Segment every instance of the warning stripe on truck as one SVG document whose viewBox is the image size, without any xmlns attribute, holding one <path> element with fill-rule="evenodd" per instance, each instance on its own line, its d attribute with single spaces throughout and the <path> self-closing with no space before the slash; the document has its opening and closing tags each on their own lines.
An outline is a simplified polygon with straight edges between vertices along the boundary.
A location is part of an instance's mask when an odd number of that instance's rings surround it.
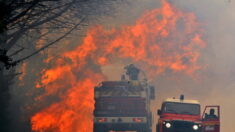
<svg viewBox="0 0 235 132">
<path fill-rule="evenodd" d="M 147 122 L 147 118 L 145 117 L 94 117 L 94 122 L 97 123 L 145 123 Z"/>
</svg>

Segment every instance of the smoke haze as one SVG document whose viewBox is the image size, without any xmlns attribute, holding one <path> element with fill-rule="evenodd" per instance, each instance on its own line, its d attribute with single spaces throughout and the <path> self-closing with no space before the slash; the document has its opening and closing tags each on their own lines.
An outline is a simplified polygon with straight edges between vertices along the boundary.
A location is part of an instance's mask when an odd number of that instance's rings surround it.
<svg viewBox="0 0 235 132">
<path fill-rule="evenodd" d="M 235 44 L 234 46 L 235 39 L 234 35 L 235 31 L 235 2 L 231 1 L 231 2 L 224 0 L 205 0 L 201 1 L 189 0 L 179 0 L 175 1 L 171 0 L 170 3 L 180 10 L 184 12 L 194 13 L 196 16 L 203 30 L 203 39 L 208 45 L 200 51 L 201 56 L 199 58 L 198 62 L 203 68 L 197 70 L 192 77 L 187 74 L 177 73 L 169 71 L 166 71 L 162 74 L 149 79 L 152 84 L 154 84 L 157 89 L 156 91 L 157 99 L 154 103 L 153 111 L 156 111 L 163 99 L 170 97 L 178 96 L 181 94 L 185 94 L 186 98 L 195 99 L 199 100 L 202 103 L 203 107 L 208 104 L 217 104 L 221 105 L 222 115 L 222 132 L 234 132 L 235 130 L 234 122 L 235 116 L 233 111 L 235 111 L 235 69 L 234 71 L 235 63 Z M 19 111 L 23 111 L 23 116 L 29 117 L 33 115 L 40 109 L 49 105 L 49 104 L 57 99 L 51 97 L 47 103 L 39 106 L 31 99 L 44 92 L 37 89 L 37 92 L 34 91 L 35 82 L 42 73 L 38 73 L 36 72 L 46 68 L 47 65 L 43 63 L 37 64 L 31 64 L 30 61 L 28 65 L 24 64 L 27 69 L 26 72 L 31 75 L 25 75 L 24 81 L 24 86 L 18 87 L 22 89 L 15 87 L 12 89 L 13 99 L 13 113 L 19 113 L 14 108 L 19 108 Z M 117 11 L 112 15 L 115 17 L 106 17 L 108 16 L 101 17 L 99 22 L 94 24 L 102 24 L 106 27 L 110 28 L 115 27 L 120 28 L 120 25 L 133 25 L 138 18 L 147 11 L 153 9 L 161 7 L 161 2 L 153 0 L 139 0 L 137 1 L 129 1 L 129 4 L 123 4 L 123 6 L 118 7 Z M 130 62 L 127 60 L 119 60 L 109 65 L 98 67 L 91 62 L 89 68 L 93 69 L 96 72 L 103 72 L 107 80 L 114 80 L 119 79 L 121 73 L 124 66 Z M 73 38 L 72 46 L 67 44 L 68 47 L 59 48 L 59 51 L 64 52 L 72 47 L 76 47 L 80 43 L 82 39 Z M 40 55 L 37 59 L 39 62 L 48 57 L 47 55 Z M 33 105 L 27 109 L 25 107 L 29 104 Z M 59 55 L 54 50 L 53 56 Z M 29 121 L 30 120 L 24 119 L 24 123 Z M 23 130 L 30 129 L 28 128 L 20 128 Z M 158 117 L 155 115 L 155 122 Z M 62 43 L 58 46 L 64 46 Z M 25 97 L 25 93 L 29 94 Z M 19 106 L 15 106 L 15 104 L 19 104 Z M 48 69 L 54 66 L 49 66 Z M 25 117 L 20 117 L 20 120 Z"/>
</svg>

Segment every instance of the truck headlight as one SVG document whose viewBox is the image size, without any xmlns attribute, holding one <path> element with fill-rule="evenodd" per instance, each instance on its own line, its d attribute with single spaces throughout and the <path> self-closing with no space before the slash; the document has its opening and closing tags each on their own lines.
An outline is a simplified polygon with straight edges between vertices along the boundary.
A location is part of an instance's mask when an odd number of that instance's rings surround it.
<svg viewBox="0 0 235 132">
<path fill-rule="evenodd" d="M 200 129 L 199 128 L 199 126 L 197 125 L 193 125 L 193 129 L 196 130 Z"/>
<path fill-rule="evenodd" d="M 168 122 L 165 124 L 166 128 L 170 128 L 171 126 L 172 125 Z"/>
</svg>

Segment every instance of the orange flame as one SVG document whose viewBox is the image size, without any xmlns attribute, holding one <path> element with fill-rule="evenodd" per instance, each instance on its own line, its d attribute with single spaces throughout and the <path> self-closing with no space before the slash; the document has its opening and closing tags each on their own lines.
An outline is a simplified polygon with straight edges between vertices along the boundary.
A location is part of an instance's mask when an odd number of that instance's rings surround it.
<svg viewBox="0 0 235 132">
<path fill-rule="evenodd" d="M 145 12 L 143 16 L 138 19 L 134 25 L 126 25 L 119 28 L 106 29 L 102 26 L 94 26 L 89 29 L 83 43 L 73 50 L 63 53 L 59 59 L 54 59 L 55 62 L 52 68 L 43 70 L 41 79 L 37 85 L 38 88 L 44 88 L 45 93 L 38 97 L 38 101 L 46 101 L 47 97 L 54 96 L 58 98 L 56 102 L 41 110 L 31 118 L 32 128 L 33 131 L 42 132 L 46 131 L 57 132 L 92 132 L 92 115 L 94 107 L 94 102 L 93 87 L 105 78 L 100 69 L 103 65 L 107 65 L 112 63 L 119 59 L 127 59 L 131 62 L 140 65 L 142 69 L 147 70 L 150 77 L 158 75 L 165 72 L 167 70 L 174 72 L 181 72 L 190 75 L 200 68 L 197 62 L 200 55 L 200 50 L 206 46 L 206 45 L 202 38 L 200 26 L 197 21 L 195 15 L 191 13 L 185 13 L 173 7 L 170 3 L 163 1 L 162 8 L 152 10 Z"/>
</svg>

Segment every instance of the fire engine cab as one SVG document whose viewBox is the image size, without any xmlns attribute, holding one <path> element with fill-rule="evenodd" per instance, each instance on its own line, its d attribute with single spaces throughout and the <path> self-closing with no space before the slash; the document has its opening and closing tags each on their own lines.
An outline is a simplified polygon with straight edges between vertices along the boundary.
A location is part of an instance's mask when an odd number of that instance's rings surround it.
<svg viewBox="0 0 235 132">
<path fill-rule="evenodd" d="M 94 120 L 94 124 L 93 132 L 152 132 L 152 113 L 150 110 L 151 100 L 155 99 L 155 88 L 147 83 L 147 80 L 141 80 L 138 75 L 140 70 L 132 64 L 126 67 L 127 71 L 126 73 L 129 77 L 129 81 L 122 76 L 121 80 L 117 81 L 104 81 L 94 89 L 95 99 Z"/>
<path fill-rule="evenodd" d="M 181 95 L 179 99 L 173 98 L 169 98 L 165 100 L 162 104 L 161 109 L 158 110 L 158 114 L 160 118 L 159 117 L 158 123 L 156 127 L 156 132 L 220 132 L 220 107 L 218 106 L 206 106 L 203 112 L 202 116 L 201 117 L 201 112 L 200 103 L 196 100 L 185 100 L 183 95 Z"/>
</svg>

